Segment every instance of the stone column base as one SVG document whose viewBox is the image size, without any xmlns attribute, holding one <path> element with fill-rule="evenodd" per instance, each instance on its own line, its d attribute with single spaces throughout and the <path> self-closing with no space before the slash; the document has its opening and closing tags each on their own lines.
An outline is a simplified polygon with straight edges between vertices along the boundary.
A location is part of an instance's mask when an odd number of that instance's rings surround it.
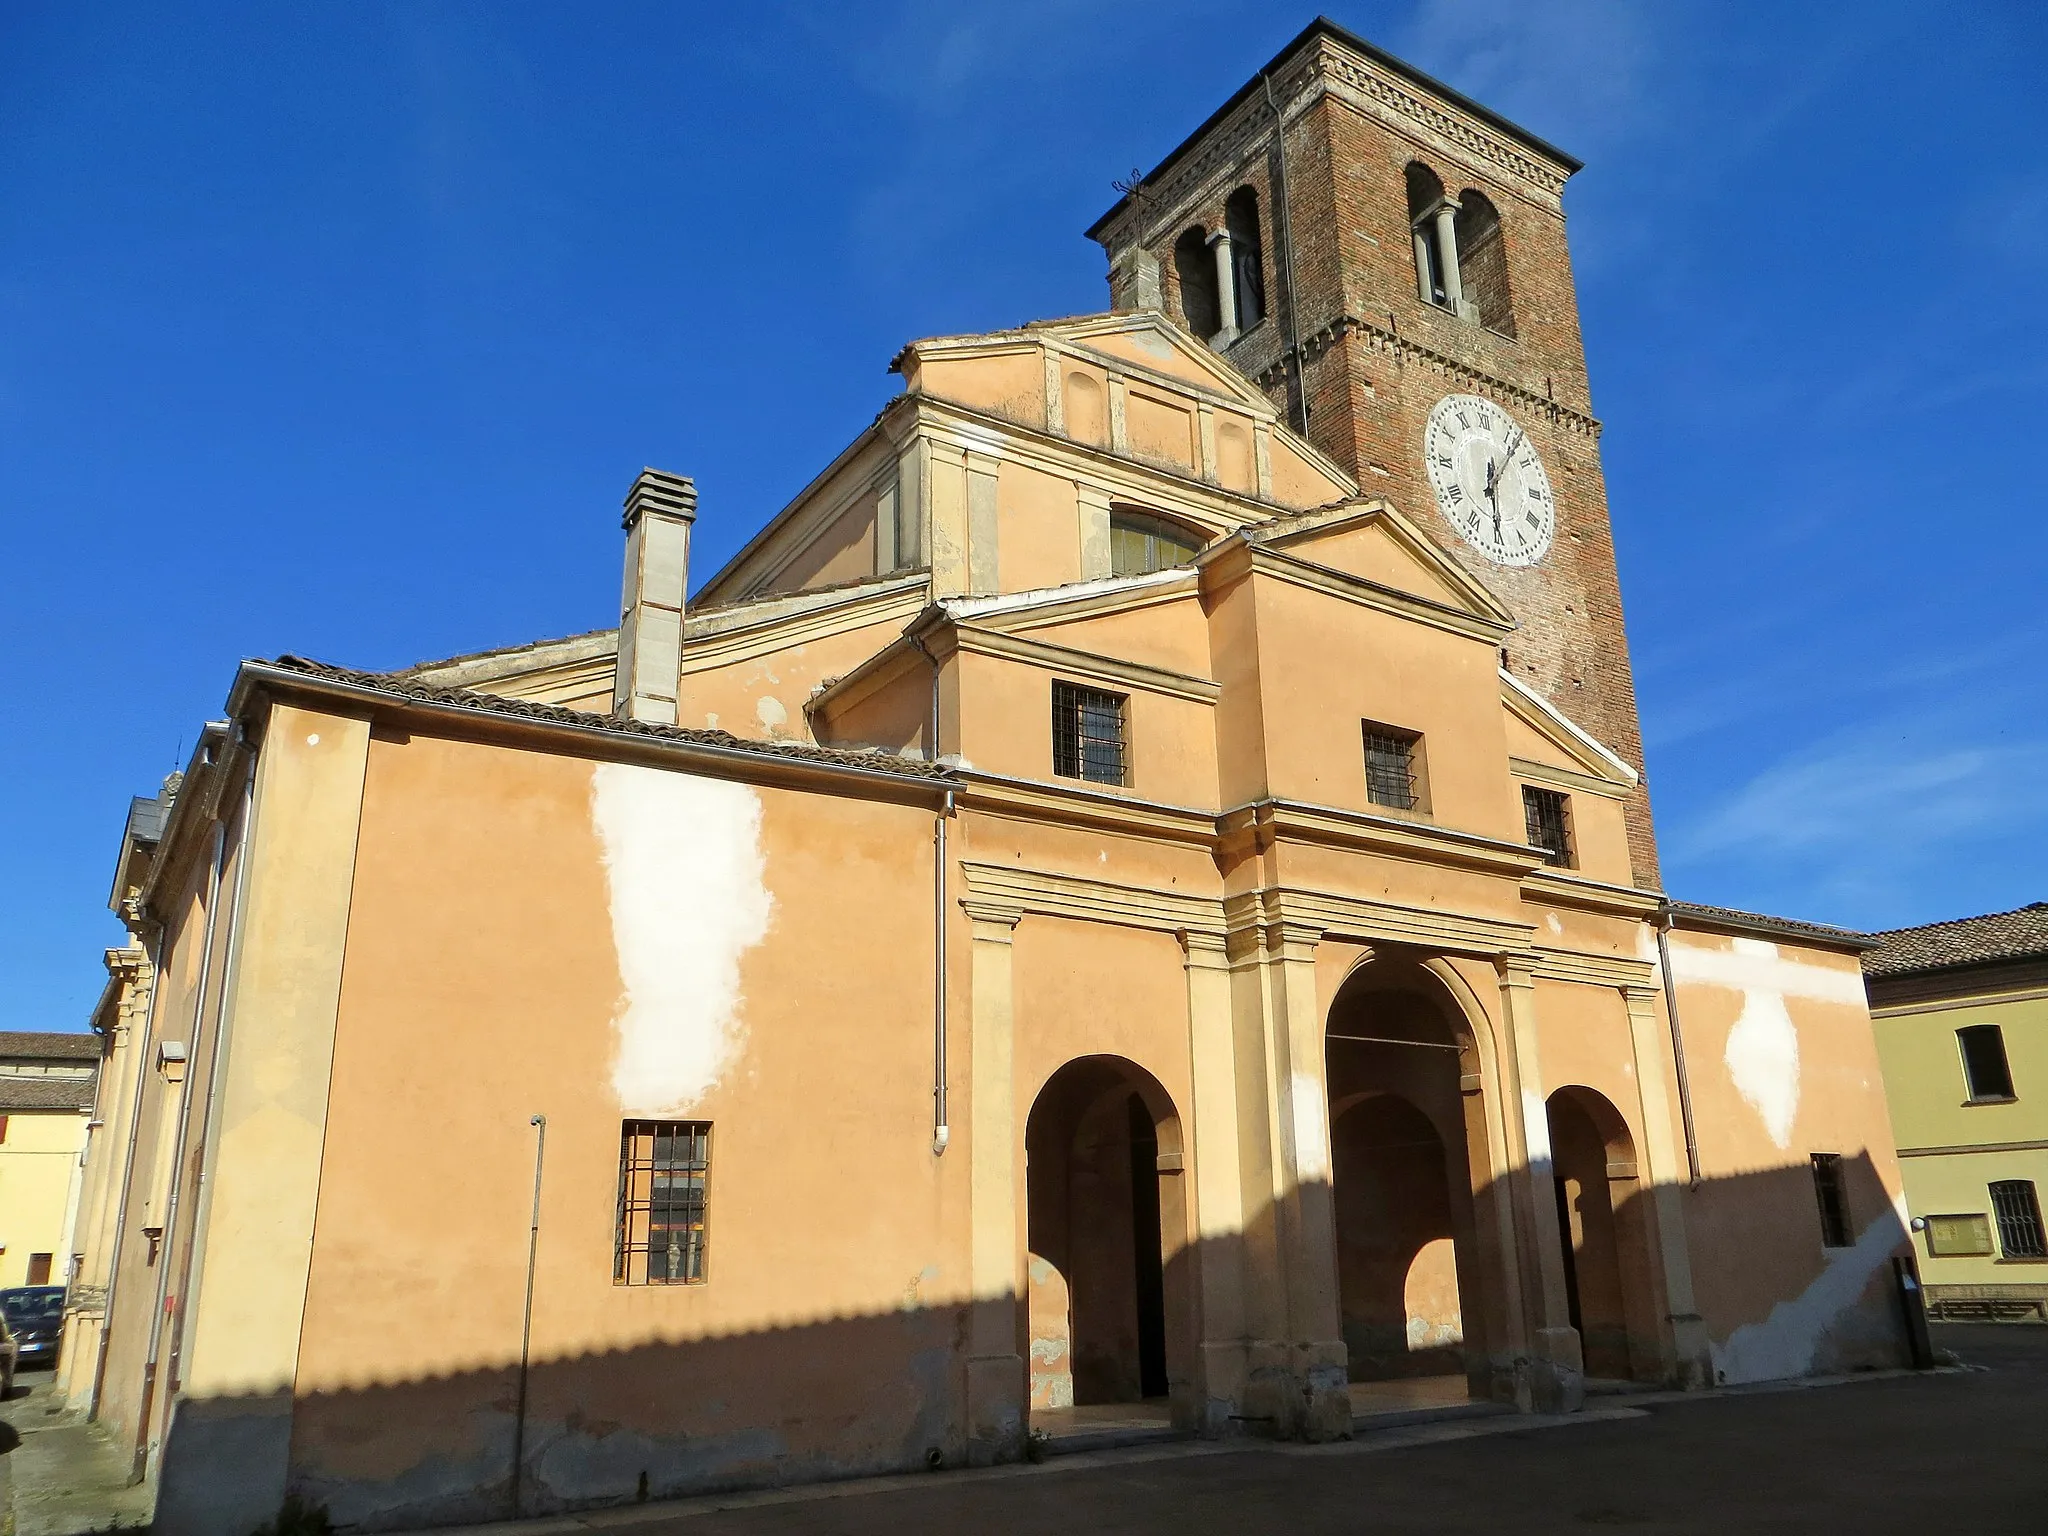
<svg viewBox="0 0 2048 1536">
<path fill-rule="evenodd" d="M 972 1357 L 967 1363 L 968 1464 L 980 1467 L 1020 1459 L 1024 1453 L 1026 1385 L 1025 1362 L 1019 1354 Z"/>
<path fill-rule="evenodd" d="M 1241 1419 L 1246 1430 L 1273 1438 L 1323 1441 L 1351 1437 L 1352 1413 L 1348 1384 L 1348 1353 L 1342 1341 L 1302 1344 L 1256 1341 L 1250 1347 Z"/>
<path fill-rule="evenodd" d="M 1526 1368 L 1527 1411 L 1549 1414 L 1577 1413 L 1583 1406 L 1585 1395 L 1581 1341 L 1577 1329 L 1566 1327 L 1536 1329 L 1533 1354 Z"/>
</svg>

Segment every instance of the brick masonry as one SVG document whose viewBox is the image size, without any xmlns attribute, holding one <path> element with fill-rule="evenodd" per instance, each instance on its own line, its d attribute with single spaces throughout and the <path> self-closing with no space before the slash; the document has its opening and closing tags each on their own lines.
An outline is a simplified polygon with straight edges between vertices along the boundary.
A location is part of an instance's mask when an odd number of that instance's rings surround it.
<svg viewBox="0 0 2048 1536">
<path fill-rule="evenodd" d="M 1171 247 L 1188 227 L 1222 228 L 1224 200 L 1241 185 L 1258 193 L 1269 317 L 1230 346 L 1227 355 L 1299 423 L 1301 407 L 1288 335 L 1298 336 L 1309 438 L 1358 477 L 1364 495 L 1385 497 L 1418 522 L 1514 612 L 1521 626 L 1507 644 L 1507 664 L 1588 732 L 1642 771 L 1641 742 L 1611 532 L 1559 190 L 1572 168 L 1327 33 L 1313 29 L 1268 72 L 1285 127 L 1285 180 L 1296 314 L 1290 317 L 1275 192 L 1282 179 L 1271 114 L 1262 91 L 1248 91 L 1095 227 L 1118 275 L 1130 270 L 1119 258 L 1136 246 L 1158 258 L 1167 312 L 1183 319 Z M 1508 409 L 1543 457 L 1555 495 L 1558 531 L 1551 551 L 1532 567 L 1500 568 L 1464 541 L 1441 514 L 1425 474 L 1421 445 L 1428 410 L 1447 393 L 1483 394 Z M 1453 197 L 1469 188 L 1485 193 L 1499 213 L 1513 306 L 1512 336 L 1455 316 L 1419 297 L 1404 175 L 1411 160 L 1428 165 Z M 1660 877 L 1645 779 L 1626 806 L 1636 884 L 1655 889 Z"/>
</svg>

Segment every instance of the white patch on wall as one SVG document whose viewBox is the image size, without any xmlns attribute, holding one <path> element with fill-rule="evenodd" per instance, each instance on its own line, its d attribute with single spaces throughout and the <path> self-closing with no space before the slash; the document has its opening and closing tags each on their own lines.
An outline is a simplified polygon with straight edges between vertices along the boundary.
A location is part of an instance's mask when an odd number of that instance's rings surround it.
<svg viewBox="0 0 2048 1536">
<path fill-rule="evenodd" d="M 740 959 L 767 933 L 773 911 L 760 844 L 761 800 L 749 786 L 609 762 L 593 769 L 591 812 L 606 874 L 613 939 L 622 989 L 613 1019 L 616 1045 L 612 1076 L 621 1111 L 652 1116 L 679 1115 L 692 1109 L 736 1060 L 744 1040 L 739 983 Z"/>
<path fill-rule="evenodd" d="M 771 695 L 764 695 L 757 700 L 756 715 L 761 725 L 772 734 L 777 734 L 788 719 L 787 710 L 779 700 Z"/>
<path fill-rule="evenodd" d="M 1330 1174 L 1328 1159 L 1328 1138 L 1324 1110 L 1326 1089 L 1313 1075 L 1296 1071 L 1291 1078 L 1293 1119 L 1297 1161 L 1297 1176 L 1303 1182 L 1328 1181 Z"/>
<path fill-rule="evenodd" d="M 1696 947 L 1674 933 L 1669 946 L 1674 982 L 1741 991 L 1744 1005 L 1727 1039 L 1723 1059 L 1736 1090 L 1756 1113 L 1776 1147 L 1787 1150 L 1794 1134 L 1801 1091 L 1799 1035 L 1785 1002 L 1789 996 L 1855 1007 L 1866 1003 L 1861 971 L 1843 970 L 1785 956 L 1774 942 L 1752 938 L 1733 938 L 1727 949 Z M 1654 939 L 1643 938 L 1647 955 L 1655 957 Z"/>
<path fill-rule="evenodd" d="M 1736 1089 L 1758 1115 L 1774 1144 L 1782 1151 L 1790 1147 L 1800 1095 L 1800 1058 L 1798 1034 L 1780 992 L 1753 990 L 1746 992 L 1743 1008 L 1727 1039 L 1724 1060 Z"/>
<path fill-rule="evenodd" d="M 1778 1303 L 1763 1321 L 1738 1327 L 1724 1343 L 1710 1345 L 1717 1381 L 1730 1384 L 1804 1376 L 1812 1370 L 1819 1344 L 1842 1313 L 1856 1306 L 1868 1284 L 1906 1237 L 1906 1214 L 1902 1196 L 1861 1234 L 1852 1247 L 1830 1250 L 1822 1273 L 1797 1297 Z"/>
</svg>

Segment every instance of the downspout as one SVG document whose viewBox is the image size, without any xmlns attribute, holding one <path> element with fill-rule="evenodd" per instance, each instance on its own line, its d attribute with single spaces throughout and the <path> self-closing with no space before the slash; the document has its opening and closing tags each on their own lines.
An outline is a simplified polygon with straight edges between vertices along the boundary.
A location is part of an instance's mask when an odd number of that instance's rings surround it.
<svg viewBox="0 0 2048 1536">
<path fill-rule="evenodd" d="M 159 1252 L 159 1272 L 144 1371 L 143 1409 L 138 1417 L 135 1472 L 146 1476 L 150 1429 L 160 1395 L 158 1387 L 164 1316 L 174 1298 L 181 1306 L 184 1299 L 170 1297 L 171 1247 L 176 1241 L 191 1103 L 189 1044 L 185 1079 L 180 1082 L 179 1106 Z M 215 818 L 213 862 L 208 879 L 207 914 L 203 929 L 200 969 L 188 1040 L 203 1024 L 213 974 L 212 959 L 218 922 L 220 890 L 226 853 L 226 824 Z"/>
<path fill-rule="evenodd" d="M 149 956 L 151 991 L 139 1041 L 131 1032 L 131 1063 L 133 1082 L 126 1153 L 122 1174 L 95 1367 L 87 1414 L 88 1420 L 96 1420 L 102 1397 L 120 1275 L 121 1260 L 130 1210 L 143 1093 L 144 1053 L 154 1035 L 154 1024 L 163 987 L 162 962 L 166 931 L 162 921 L 147 919 L 155 927 Z"/>
<path fill-rule="evenodd" d="M 954 791 L 949 787 L 945 792 L 943 805 L 935 817 L 933 919 L 934 923 L 933 1062 L 933 1156 L 942 1156 L 950 1140 L 948 1089 L 947 968 L 946 896 L 948 867 L 947 824 L 955 813 Z M 917 635 L 906 635 L 909 642 L 932 666 L 932 685 L 927 760 L 938 762 L 941 697 L 941 669 L 938 661 Z"/>
<path fill-rule="evenodd" d="M 237 871 L 229 901 L 219 1000 L 205 1101 L 198 1132 L 200 1160 L 196 1178 L 194 1229 L 181 1276 L 180 1293 L 185 1299 L 180 1338 L 174 1346 L 174 1356 L 181 1361 L 191 1338 L 192 1301 L 203 1278 L 210 1206 L 214 1116 L 226 1060 L 232 1016 L 232 988 L 236 977 L 242 924 L 243 898 L 251 850 L 256 773 L 253 754 L 246 761 L 239 834 L 236 842 Z M 239 720 L 233 726 L 232 744 L 246 750 L 247 742 Z"/>
<path fill-rule="evenodd" d="M 512 1451 L 511 1486 L 512 1518 L 517 1519 L 522 1513 L 523 1458 L 528 1402 L 531 1327 L 533 1310 L 547 1120 L 545 1114 L 537 1113 L 530 1117 L 529 1124 L 536 1132 L 533 1197 L 526 1268 L 525 1294 Z"/>
<path fill-rule="evenodd" d="M 1691 1093 L 1668 939 L 1674 918 L 1668 899 L 1660 907 L 1656 915 L 1657 941 L 1669 1030 L 1673 1046 L 1675 1071 L 1689 1174 L 1689 1188 L 1696 1191 L 1700 1186 L 1702 1178 Z"/>
<path fill-rule="evenodd" d="M 1266 103 L 1273 115 L 1276 158 L 1276 233 L 1280 246 L 1287 310 L 1287 347 L 1294 364 L 1298 429 L 1305 439 L 1308 433 L 1309 419 L 1304 366 L 1299 345 L 1298 322 L 1284 136 L 1284 125 L 1269 75 L 1261 74 Z"/>
</svg>

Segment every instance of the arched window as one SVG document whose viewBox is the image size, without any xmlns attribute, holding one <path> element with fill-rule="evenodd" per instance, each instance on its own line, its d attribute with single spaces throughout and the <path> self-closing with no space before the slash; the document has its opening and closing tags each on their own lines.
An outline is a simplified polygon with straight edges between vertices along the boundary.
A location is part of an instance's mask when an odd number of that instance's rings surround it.
<svg viewBox="0 0 2048 1536">
<path fill-rule="evenodd" d="M 1480 324 L 1511 337 L 1514 329 L 1505 245 L 1499 213 L 1488 198 L 1476 190 L 1465 190 L 1460 196 L 1454 225 L 1457 262 L 1464 296 L 1476 307 Z"/>
<path fill-rule="evenodd" d="M 1443 183 L 1429 168 L 1417 162 L 1410 162 L 1405 173 L 1409 220 L 1411 225 L 1419 294 L 1425 302 L 1451 308 L 1451 291 L 1437 214 L 1445 203 Z"/>
<path fill-rule="evenodd" d="M 1205 541 L 1203 535 L 1157 516 L 1132 509 L 1112 508 L 1110 523 L 1111 575 L 1116 576 L 1138 575 L 1189 563 Z"/>
<path fill-rule="evenodd" d="M 1197 225 L 1184 232 L 1175 244 L 1173 257 L 1180 293 L 1181 310 L 1188 329 L 1196 336 L 1205 340 L 1216 334 L 1222 326 L 1215 260 L 1210 250 L 1206 231 Z"/>
<path fill-rule="evenodd" d="M 1231 246 L 1231 265 L 1237 330 L 1241 333 L 1248 331 L 1262 320 L 1266 313 L 1263 279 L 1263 258 L 1257 194 L 1249 185 L 1232 192 L 1225 205 L 1225 227 Z"/>
</svg>

